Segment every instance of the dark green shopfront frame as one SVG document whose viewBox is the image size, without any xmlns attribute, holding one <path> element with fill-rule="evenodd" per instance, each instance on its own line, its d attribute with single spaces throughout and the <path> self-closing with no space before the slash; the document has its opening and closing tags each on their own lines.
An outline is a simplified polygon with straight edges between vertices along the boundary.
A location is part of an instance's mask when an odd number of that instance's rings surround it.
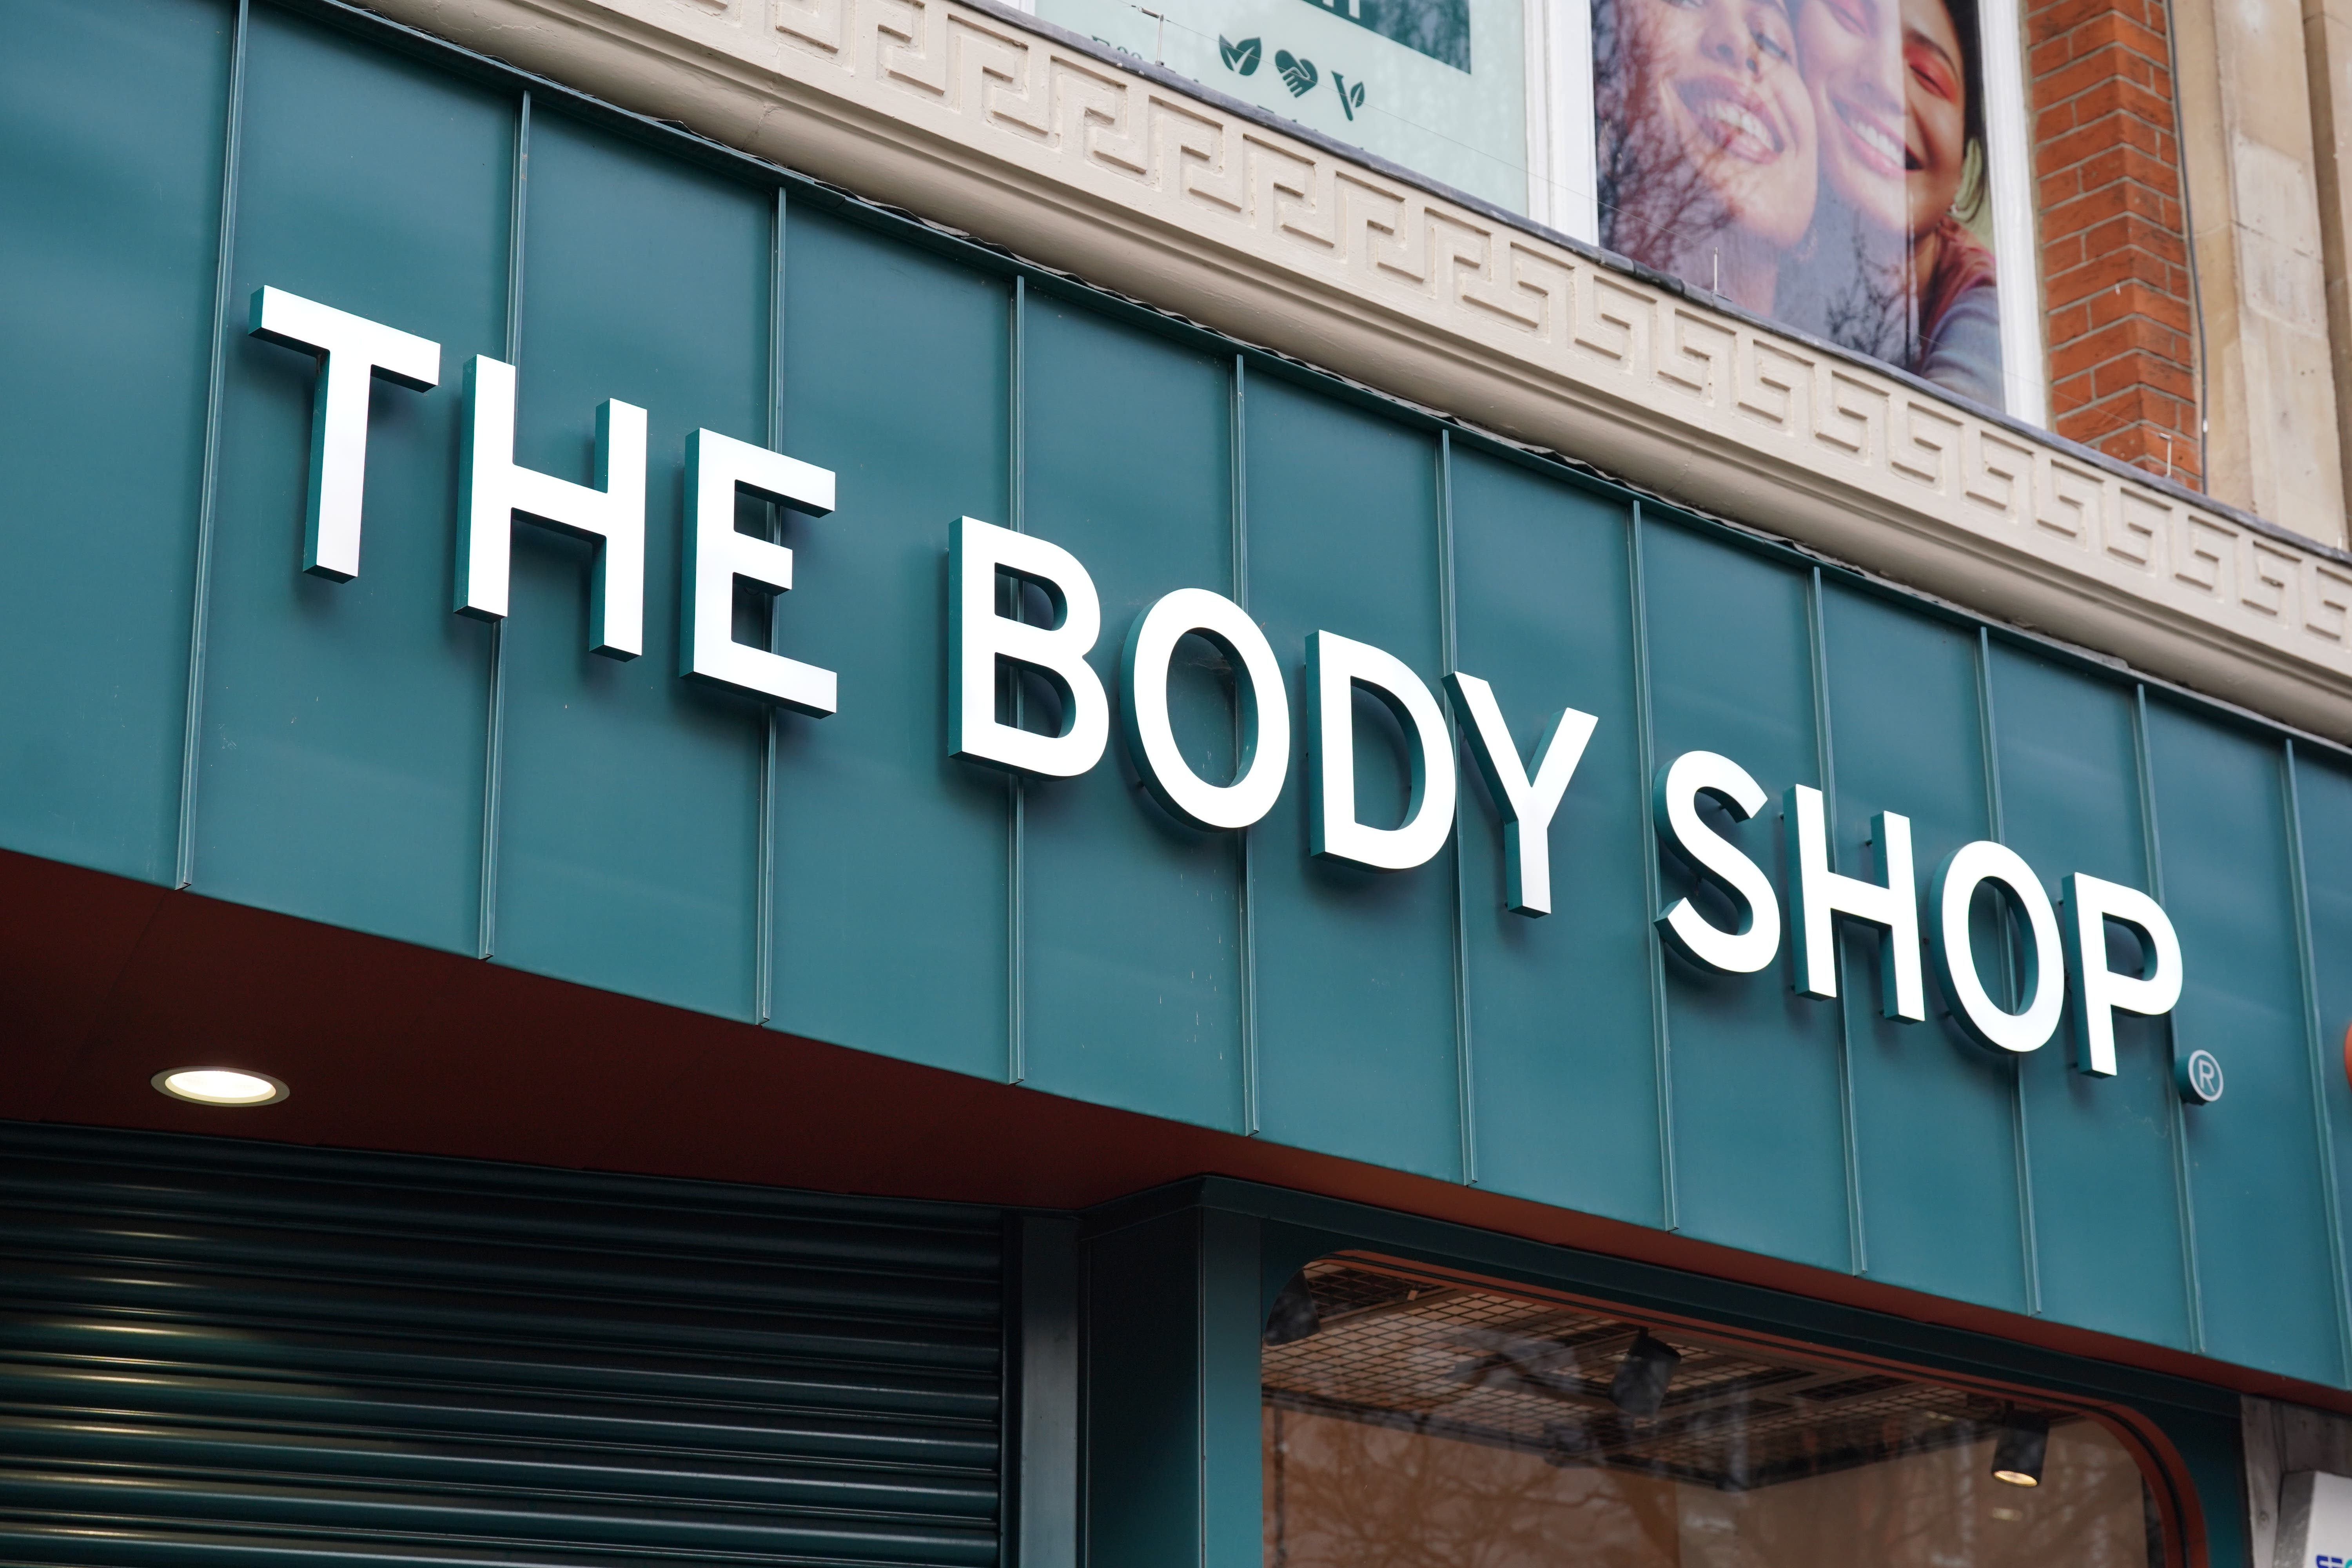
<svg viewBox="0 0 2352 1568">
<path fill-rule="evenodd" d="M 21 0 L 0 53 L 0 845 L 930 1065 L 1293 1144 L 2342 1387 L 2352 1384 L 2342 1185 L 2352 1100 L 2332 1045 L 2352 1014 L 2352 759 L 1091 291 L 793 176 L 324 3 Z M 965 513 L 1048 537 L 1086 562 L 1106 603 L 1105 666 L 1136 612 L 1177 586 L 1214 587 L 1245 603 L 1291 668 L 1318 627 L 1381 646 L 1432 679 L 1456 664 L 1492 681 L 1518 734 L 1570 703 L 1601 720 L 1554 832 L 1560 912 L 1538 922 L 1503 913 L 1496 820 L 1467 784 L 1453 847 L 1420 870 L 1385 878 L 1307 858 L 1301 775 L 1246 839 L 1181 828 L 1144 798 L 1118 749 L 1085 778 L 1015 784 L 943 755 L 946 531 Z M 1875 810 L 1911 815 L 1923 868 L 1967 839 L 2000 837 L 2052 881 L 2074 869 L 2156 891 L 2181 930 L 2189 987 L 2172 1020 L 2124 1030 L 2117 1078 L 2073 1074 L 2057 1048 L 1997 1060 L 1937 1019 L 1904 1028 L 1876 1016 L 1871 946 L 1853 938 L 1843 1003 L 1796 998 L 1780 973 L 1708 978 L 1660 953 L 1646 917 L 1681 889 L 1649 847 L 1644 784 L 1655 763 L 1698 747 L 1735 757 L 1769 788 L 1821 786 L 1849 869 Z M 584 479 L 595 405 L 624 397 L 652 416 L 647 657 L 625 665 L 584 654 L 583 546 L 521 530 L 510 616 L 498 630 L 449 614 L 461 363 L 478 352 L 520 365 L 520 462 Z M 786 523 L 799 583 L 774 612 L 779 647 L 840 671 L 841 711 L 814 721 L 684 683 L 673 665 L 683 442 L 698 426 L 771 445 L 839 475 L 840 510 Z M 374 395 L 363 574 L 340 585 L 299 572 L 313 362 L 243 332 L 244 300 L 267 283 L 440 342 L 443 386 Z M 2220 1104 L 2184 1110 L 2168 1080 L 2173 1050 L 2212 1049 L 2230 1075 Z M 1230 747 L 1207 689 L 1184 694 L 1204 770 Z M 1739 830 L 1778 878 L 1777 819 Z"/>
<path fill-rule="evenodd" d="M 2150 1458 L 2150 1484 L 2168 1527 L 2168 1562 L 2185 1568 L 2245 1568 L 2248 1537 L 2237 1397 L 2210 1387 L 1658 1268 L 1581 1254 L 1328 1199 L 1212 1177 L 1090 1212 L 1079 1237 L 1087 1373 L 1080 1426 L 1086 1436 L 1084 1561 L 1126 1568 L 1234 1568 L 1263 1558 L 1259 1331 L 1277 1292 L 1305 1262 L 1341 1252 L 1368 1253 L 1620 1308 L 1637 1320 L 1699 1321 L 1769 1342 L 1799 1342 L 1921 1373 L 2039 1393 L 2100 1411 Z"/>
</svg>

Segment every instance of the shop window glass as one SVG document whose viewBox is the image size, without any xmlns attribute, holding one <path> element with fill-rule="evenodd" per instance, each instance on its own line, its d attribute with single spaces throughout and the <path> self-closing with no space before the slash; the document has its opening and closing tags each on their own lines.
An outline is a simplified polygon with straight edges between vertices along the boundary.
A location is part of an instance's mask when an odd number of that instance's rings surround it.
<svg viewBox="0 0 2352 1568">
<path fill-rule="evenodd" d="M 1978 0 L 1594 0 L 1597 224 L 1602 246 L 1725 296 L 1745 309 L 1918 374 L 1952 392 L 1997 407 L 2006 403 L 1997 196 L 2014 195 L 1990 143 L 1991 64 Z"/>
<path fill-rule="evenodd" d="M 1163 0 L 1143 6 L 1122 0 L 1035 0 L 1035 15 L 1142 59 L 1155 61 L 1217 89 L 1516 213 L 1528 212 L 1528 110 L 1530 93 L 1523 5 L 1540 6 L 1544 0 Z"/>
<path fill-rule="evenodd" d="M 2087 1415 L 1670 1328 L 1647 1329 L 1582 1308 L 1421 1280 L 1352 1263 L 1312 1264 L 1276 1306 L 1262 1358 L 1265 1568 L 2163 1568 L 2162 1534 L 2138 1461 L 2113 1433 Z"/>
<path fill-rule="evenodd" d="M 1673 275 L 1755 314 L 1919 375 L 1949 392 L 2037 422 L 2045 416 L 2019 26 L 2015 0 L 1031 0 L 1038 16 L 1495 205 Z"/>
</svg>

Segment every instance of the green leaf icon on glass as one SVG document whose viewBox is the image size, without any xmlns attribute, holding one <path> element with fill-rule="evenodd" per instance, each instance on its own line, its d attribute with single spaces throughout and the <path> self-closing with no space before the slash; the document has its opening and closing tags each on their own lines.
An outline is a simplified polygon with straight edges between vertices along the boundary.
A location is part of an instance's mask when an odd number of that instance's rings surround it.
<svg viewBox="0 0 2352 1568">
<path fill-rule="evenodd" d="M 1276 53 L 1276 64 L 1286 87 L 1294 97 L 1301 97 L 1313 89 L 1320 79 L 1320 73 L 1312 61 L 1294 56 L 1289 51 L 1284 50 Z"/>
<path fill-rule="evenodd" d="M 1244 77 L 1251 76 L 1262 62 L 1262 41 L 1256 37 L 1232 43 L 1221 36 L 1218 40 L 1221 58 L 1224 66 Z"/>
<path fill-rule="evenodd" d="M 1346 82 L 1344 76 L 1335 71 L 1332 78 L 1348 121 L 1355 119 L 1355 111 L 1362 106 L 1366 94 L 1365 87 L 1360 81 L 1351 85 Z"/>
</svg>

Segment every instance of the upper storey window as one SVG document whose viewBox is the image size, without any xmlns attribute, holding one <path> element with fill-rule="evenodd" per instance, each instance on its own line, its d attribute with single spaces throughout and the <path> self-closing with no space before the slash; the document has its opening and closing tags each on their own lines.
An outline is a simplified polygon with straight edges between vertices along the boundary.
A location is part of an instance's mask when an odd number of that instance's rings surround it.
<svg viewBox="0 0 2352 1568">
<path fill-rule="evenodd" d="M 1185 75 L 1510 211 L 1542 217 L 1530 200 L 1530 124 L 1544 120 L 1550 72 L 1544 67 L 1539 37 L 1548 0 L 1172 0 L 1139 5 L 1128 0 L 1035 0 L 1037 16 Z M 1537 59 L 1535 100 L 1530 101 L 1530 58 Z"/>
<path fill-rule="evenodd" d="M 2015 0 L 1035 0 L 1038 16 L 1171 68 L 1482 199 L 1673 275 L 1757 315 L 1921 376 L 1957 395 L 2037 421 L 2044 417 L 2042 346 Z"/>
</svg>

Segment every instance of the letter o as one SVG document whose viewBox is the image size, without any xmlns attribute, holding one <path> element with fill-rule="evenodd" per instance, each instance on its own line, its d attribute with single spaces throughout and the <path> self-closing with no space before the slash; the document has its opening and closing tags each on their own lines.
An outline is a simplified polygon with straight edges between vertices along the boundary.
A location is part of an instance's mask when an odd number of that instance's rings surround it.
<svg viewBox="0 0 2352 1568">
<path fill-rule="evenodd" d="M 1938 980 L 1964 1032 L 1983 1046 L 2021 1054 L 2039 1049 L 2053 1036 L 2060 1021 L 2065 989 L 2065 971 L 2059 924 L 2052 900 L 2026 861 L 2010 847 L 1990 840 L 1967 843 L 1946 858 L 1931 883 L 1930 952 Z M 2023 1011 L 2012 1015 L 1998 1005 L 1985 988 L 1974 955 L 1969 912 L 1978 886 L 1989 881 L 2000 884 L 2025 917 L 2029 929 L 2025 984 L 2030 998 Z"/>
<path fill-rule="evenodd" d="M 1264 633 L 1239 605 L 1211 591 L 1188 587 L 1165 595 L 1137 619 L 1125 642 L 1120 668 L 1122 725 L 1131 756 L 1147 788 L 1170 813 L 1200 828 L 1237 829 L 1250 826 L 1272 810 L 1286 780 L 1291 745 L 1290 718 L 1282 671 Z M 1185 636 L 1198 634 L 1213 642 L 1234 662 L 1244 723 L 1238 775 L 1230 784 L 1211 784 L 1192 770 L 1177 742 L 1169 713 L 1167 682 L 1175 647 Z"/>
</svg>

